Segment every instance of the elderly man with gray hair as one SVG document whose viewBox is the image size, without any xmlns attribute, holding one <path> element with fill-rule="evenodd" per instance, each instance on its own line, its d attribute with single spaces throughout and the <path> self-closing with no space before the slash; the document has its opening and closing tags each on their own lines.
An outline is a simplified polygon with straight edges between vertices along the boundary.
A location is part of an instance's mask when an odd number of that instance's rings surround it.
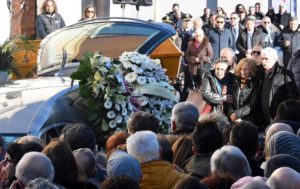
<svg viewBox="0 0 300 189">
<path fill-rule="evenodd" d="M 16 174 L 17 180 L 13 182 L 12 186 L 10 187 L 15 188 L 13 187 L 19 188 L 17 187 L 23 188 L 31 181 L 39 177 L 47 179 L 51 182 L 53 181 L 54 175 L 54 168 L 52 163 L 50 159 L 44 154 L 40 152 L 27 152 L 22 158 L 19 162 L 16 167 Z"/>
<path fill-rule="evenodd" d="M 277 51 L 272 48 L 268 47 L 263 49 L 261 53 L 262 63 L 265 73 L 262 80 L 261 91 L 261 103 L 262 117 L 263 125 L 266 126 L 270 124 L 270 121 L 274 119 L 276 114 L 277 109 L 280 103 L 287 99 L 297 99 L 299 95 L 298 94 L 297 89 L 294 78 L 293 73 L 280 66 L 278 63 L 278 58 Z"/>
<path fill-rule="evenodd" d="M 174 187 L 178 182 L 188 177 L 188 175 L 179 172 L 175 169 L 171 163 L 164 161 L 160 159 L 160 149 L 158 141 L 156 134 L 151 131 L 140 131 L 131 135 L 126 141 L 127 145 L 127 149 L 128 153 L 136 158 L 140 162 L 143 174 L 142 179 L 139 186 L 143 189 L 148 188 L 157 188 L 170 189 Z"/>
</svg>

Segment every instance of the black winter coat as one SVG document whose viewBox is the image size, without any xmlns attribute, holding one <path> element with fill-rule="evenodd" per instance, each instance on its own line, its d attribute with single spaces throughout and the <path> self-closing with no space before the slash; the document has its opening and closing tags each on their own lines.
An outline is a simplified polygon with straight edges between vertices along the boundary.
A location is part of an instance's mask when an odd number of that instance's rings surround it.
<svg viewBox="0 0 300 189">
<path fill-rule="evenodd" d="M 291 59 L 287 67 L 287 69 L 293 73 L 298 92 L 299 95 L 300 93 L 300 48 L 294 55 Z"/>
<path fill-rule="evenodd" d="M 264 81 L 265 80 L 267 79 L 271 81 L 271 85 L 268 92 L 269 96 L 269 98 L 264 95 L 261 95 L 261 103 L 268 103 L 269 110 L 267 110 L 268 113 L 269 111 L 269 115 L 264 115 L 266 116 L 264 120 L 266 125 L 270 124 L 270 120 L 275 118 L 277 109 L 280 103 L 288 99 L 298 99 L 299 95 L 298 94 L 297 89 L 294 78 L 293 73 L 275 63 L 275 64 L 271 71 L 265 75 Z M 261 91 L 265 87 L 263 83 Z M 262 111 L 266 112 L 266 110 Z M 262 108 L 264 107 L 263 105 Z"/>
<path fill-rule="evenodd" d="M 249 80 L 246 85 L 243 89 L 241 89 L 241 85 L 240 78 L 236 78 L 235 83 L 234 81 L 233 98 L 233 104 L 229 104 L 228 107 L 228 116 L 229 116 L 233 113 L 235 113 L 238 119 L 246 120 L 251 122 L 256 123 L 256 118 L 255 120 L 257 108 L 258 92 L 259 94 L 258 82 L 257 82 L 252 79 Z"/>
</svg>

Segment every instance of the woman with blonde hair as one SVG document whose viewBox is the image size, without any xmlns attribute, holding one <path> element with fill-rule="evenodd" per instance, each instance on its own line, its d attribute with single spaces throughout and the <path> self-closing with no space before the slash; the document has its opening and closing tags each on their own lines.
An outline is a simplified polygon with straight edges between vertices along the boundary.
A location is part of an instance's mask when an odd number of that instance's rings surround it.
<svg viewBox="0 0 300 189">
<path fill-rule="evenodd" d="M 240 120 L 246 120 L 255 123 L 255 117 L 256 108 L 258 93 L 257 70 L 256 64 L 252 59 L 244 58 L 238 64 L 235 70 L 235 79 L 233 91 L 233 104 L 228 106 L 228 114 L 232 123 Z"/>
</svg>

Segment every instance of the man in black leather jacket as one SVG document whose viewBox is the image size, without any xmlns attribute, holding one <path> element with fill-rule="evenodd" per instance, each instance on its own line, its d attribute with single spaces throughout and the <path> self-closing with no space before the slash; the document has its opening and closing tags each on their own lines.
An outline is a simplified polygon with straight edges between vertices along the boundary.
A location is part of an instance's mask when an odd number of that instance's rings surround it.
<svg viewBox="0 0 300 189">
<path fill-rule="evenodd" d="M 299 95 L 298 94 L 297 89 L 294 78 L 293 73 L 278 65 L 278 56 L 276 50 L 272 48 L 268 47 L 263 49 L 261 53 L 262 57 L 262 63 L 265 73 L 262 83 L 261 90 L 261 108 L 263 117 L 262 118 L 264 126 L 266 126 L 275 118 L 276 112 L 278 107 L 281 102 L 287 99 L 297 99 Z"/>
</svg>

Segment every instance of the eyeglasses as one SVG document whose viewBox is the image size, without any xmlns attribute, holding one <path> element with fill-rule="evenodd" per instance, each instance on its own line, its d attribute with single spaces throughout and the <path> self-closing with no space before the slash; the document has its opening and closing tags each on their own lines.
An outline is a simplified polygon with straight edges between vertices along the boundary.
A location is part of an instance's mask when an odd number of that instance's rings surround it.
<svg viewBox="0 0 300 189">
<path fill-rule="evenodd" d="M 261 51 L 252 51 L 251 54 L 254 55 L 261 55 Z"/>
<path fill-rule="evenodd" d="M 236 17 L 232 17 L 229 19 L 233 20 L 238 19 Z"/>
<path fill-rule="evenodd" d="M 221 24 L 225 23 L 222 21 L 217 21 L 216 23 Z"/>
<path fill-rule="evenodd" d="M 85 12 L 90 13 L 94 13 L 96 11 L 92 11 L 88 10 Z"/>
<path fill-rule="evenodd" d="M 270 24 L 270 22 L 262 22 L 265 24 Z"/>
<path fill-rule="evenodd" d="M 220 9 L 217 10 L 218 12 L 223 10 Z"/>
</svg>

